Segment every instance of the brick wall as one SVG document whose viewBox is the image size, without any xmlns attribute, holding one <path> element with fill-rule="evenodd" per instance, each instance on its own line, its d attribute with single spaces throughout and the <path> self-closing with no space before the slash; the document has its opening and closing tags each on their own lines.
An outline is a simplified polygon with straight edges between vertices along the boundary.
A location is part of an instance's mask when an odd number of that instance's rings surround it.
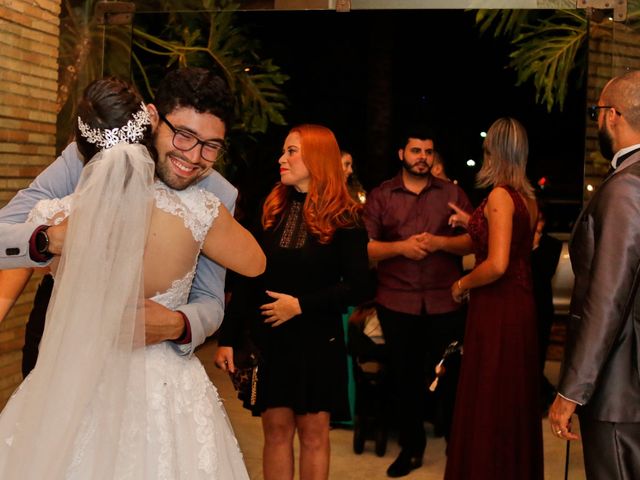
<svg viewBox="0 0 640 480">
<path fill-rule="evenodd" d="M 632 29 L 624 24 L 610 21 L 606 19 L 599 23 L 592 22 L 590 29 L 588 77 L 587 84 L 587 105 L 596 105 L 602 89 L 608 80 L 629 70 L 640 70 L 640 32 Z M 589 120 L 587 124 L 586 136 L 585 177 L 584 199 L 588 199 L 599 185 L 609 169 L 610 163 L 600 155 L 597 134 L 597 123 Z M 586 189 L 586 185 L 592 185 L 595 189 L 591 192 Z"/>
<path fill-rule="evenodd" d="M 60 0 L 0 0 L 0 207 L 12 198 L 16 191 L 28 185 L 35 176 L 55 159 L 56 105 L 58 70 L 58 60 Z M 21 379 L 20 366 L 25 322 L 30 309 L 36 284 L 40 276 L 36 274 L 8 316 L 0 325 L 0 410 Z"/>
</svg>

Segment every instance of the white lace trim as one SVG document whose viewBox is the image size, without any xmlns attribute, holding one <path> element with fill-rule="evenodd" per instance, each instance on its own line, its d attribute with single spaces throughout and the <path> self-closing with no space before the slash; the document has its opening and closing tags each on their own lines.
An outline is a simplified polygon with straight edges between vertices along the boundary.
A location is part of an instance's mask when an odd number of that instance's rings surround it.
<svg viewBox="0 0 640 480">
<path fill-rule="evenodd" d="M 194 266 L 183 278 L 173 281 L 169 289 L 162 293 L 157 293 L 153 298 L 154 301 L 172 310 L 178 309 L 176 308 L 187 303 L 193 279 L 194 279 L 196 271 L 196 263 Z"/>
<path fill-rule="evenodd" d="M 177 469 L 194 468 L 200 473 L 206 474 L 207 478 L 223 480 L 230 478 L 245 478 L 246 473 L 242 464 L 242 456 L 237 440 L 233 434 L 228 418 L 215 386 L 211 383 L 201 363 L 195 358 L 176 357 L 175 352 L 164 344 L 147 347 L 147 371 L 148 419 L 150 427 L 149 435 L 157 440 L 158 458 L 156 478 L 160 480 L 172 480 L 183 476 L 176 475 Z M 176 458 L 176 453 L 185 447 L 172 430 L 172 423 L 167 419 L 173 419 L 173 423 L 192 428 L 189 445 L 198 464 L 188 466 L 180 465 Z"/>
<path fill-rule="evenodd" d="M 212 193 L 200 188 L 193 186 L 181 191 L 175 191 L 160 182 L 155 183 L 155 199 L 157 208 L 182 218 L 186 227 L 190 230 L 196 241 L 201 245 L 208 231 L 219 212 L 220 200 Z M 63 221 L 71 212 L 73 196 L 69 195 L 61 199 L 45 199 L 38 201 L 27 217 L 27 222 L 39 224 L 49 224 L 54 217 L 58 216 L 52 223 L 56 225 Z"/>
<path fill-rule="evenodd" d="M 27 217 L 27 223 L 34 223 L 40 225 L 50 224 L 57 225 L 70 215 L 72 204 L 72 195 L 69 195 L 60 199 L 45 199 L 38 201 Z M 58 215 L 54 220 L 51 224 L 51 220 Z"/>
<path fill-rule="evenodd" d="M 176 191 L 159 182 L 156 182 L 155 196 L 156 206 L 160 209 L 168 213 L 178 216 L 183 219 L 185 225 L 192 233 L 195 239 L 201 245 L 214 220 L 218 215 L 220 200 L 213 194 L 203 189 L 193 186 L 181 191 Z"/>
<path fill-rule="evenodd" d="M 186 228 L 190 230 L 194 238 L 201 246 L 208 231 L 218 214 L 220 201 L 214 194 L 200 188 L 193 186 L 181 191 L 174 191 L 159 181 L 155 183 L 155 200 L 157 208 L 183 219 Z M 58 224 L 68 217 L 72 209 L 73 196 L 69 195 L 61 199 L 43 199 L 38 202 L 28 215 L 28 222 L 38 224 Z M 196 270 L 196 261 L 192 269 L 183 278 L 173 281 L 171 287 L 166 291 L 155 296 L 154 300 L 170 309 L 174 309 L 187 303 L 189 294 Z"/>
</svg>

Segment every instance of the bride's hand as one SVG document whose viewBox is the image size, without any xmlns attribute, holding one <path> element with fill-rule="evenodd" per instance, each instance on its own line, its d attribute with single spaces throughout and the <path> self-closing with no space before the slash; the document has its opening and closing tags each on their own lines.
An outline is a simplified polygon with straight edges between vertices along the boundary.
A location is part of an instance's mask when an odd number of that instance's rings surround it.
<svg viewBox="0 0 640 480">
<path fill-rule="evenodd" d="M 268 295 L 276 300 L 272 303 L 265 304 L 260 307 L 263 316 L 266 316 L 265 323 L 271 323 L 273 327 L 277 327 L 295 316 L 301 314 L 301 308 L 298 299 L 290 295 L 276 292 L 266 291 Z"/>
</svg>

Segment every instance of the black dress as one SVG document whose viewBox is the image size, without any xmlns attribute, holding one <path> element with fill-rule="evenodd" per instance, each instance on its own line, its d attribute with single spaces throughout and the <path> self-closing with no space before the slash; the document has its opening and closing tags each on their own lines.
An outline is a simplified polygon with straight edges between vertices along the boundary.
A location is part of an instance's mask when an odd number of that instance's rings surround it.
<svg viewBox="0 0 640 480">
<path fill-rule="evenodd" d="M 347 356 L 344 340 L 342 316 L 348 306 L 364 301 L 370 292 L 368 270 L 367 245 L 368 239 L 363 226 L 354 221 L 353 228 L 338 229 L 328 244 L 322 244 L 307 231 L 303 216 L 303 206 L 306 195 L 292 190 L 289 203 L 275 227 L 255 233 L 267 257 L 266 273 L 255 279 L 240 278 L 236 283 L 219 338 L 219 345 L 235 346 L 240 345 L 244 322 L 249 320 L 252 339 L 260 351 L 256 403 L 252 406 L 245 404 L 257 416 L 267 408 L 280 407 L 290 408 L 297 414 L 330 411 L 332 420 L 348 420 L 350 416 L 347 389 Z M 277 327 L 266 324 L 258 306 L 276 301 L 266 294 L 266 290 L 289 294 L 299 299 L 302 313 Z"/>
</svg>

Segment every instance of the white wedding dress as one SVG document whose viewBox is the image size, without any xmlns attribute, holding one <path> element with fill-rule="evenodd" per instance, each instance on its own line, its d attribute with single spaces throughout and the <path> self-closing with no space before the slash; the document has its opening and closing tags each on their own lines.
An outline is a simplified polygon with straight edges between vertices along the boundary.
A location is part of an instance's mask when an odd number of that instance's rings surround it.
<svg viewBox="0 0 640 480">
<path fill-rule="evenodd" d="M 95 362 L 103 364 L 85 373 L 81 365 L 70 381 L 78 383 L 58 393 L 60 401 L 43 397 L 35 408 L 46 421 L 52 420 L 54 426 L 33 426 L 20 445 L 15 444 L 13 435 L 22 433 L 21 428 L 25 420 L 24 404 L 43 392 L 47 393 L 65 379 L 56 380 L 39 390 L 30 383 L 40 381 L 38 371 L 47 367 L 43 358 L 13 395 L 0 416 L 0 476 L 3 480 L 46 479 L 89 480 L 101 479 L 212 480 L 249 479 L 240 449 L 217 391 L 197 357 L 179 356 L 168 342 L 142 348 L 133 347 L 122 367 L 111 367 L 120 360 L 120 346 L 107 352 L 101 361 L 95 345 L 83 360 L 77 337 L 73 343 L 57 349 L 72 350 L 67 368 L 75 369 L 75 362 Z M 201 245 L 218 212 L 219 200 L 211 193 L 193 186 L 183 191 L 175 191 L 156 181 L 152 187 L 154 199 L 144 249 L 144 295 L 172 310 L 187 303 Z M 71 213 L 71 220 L 75 218 L 74 199 L 72 195 L 63 199 L 40 201 L 31 213 L 30 221 L 39 224 L 59 222 Z M 65 440 L 60 440 L 61 433 L 72 423 L 65 417 L 56 424 L 60 409 L 68 409 L 71 420 L 80 417 L 67 442 L 68 453 L 64 453 Z M 80 401 L 69 399 L 69 391 L 80 390 L 94 378 L 95 384 Z M 122 396 L 114 401 L 111 389 L 118 390 L 118 385 L 124 385 Z M 119 341 L 123 335 L 121 328 L 108 342 Z M 109 368 L 117 370 L 115 384 L 109 377 Z M 80 318 L 76 328 L 81 328 L 81 322 L 90 323 L 91 317 Z M 123 370 L 131 372 L 124 380 L 120 378 Z M 47 316 L 46 338 L 52 320 Z M 83 334 L 84 338 L 94 335 L 90 329 Z M 41 465 L 24 467 L 25 462 Z M 50 374 L 59 375 L 59 367 Z"/>
</svg>

